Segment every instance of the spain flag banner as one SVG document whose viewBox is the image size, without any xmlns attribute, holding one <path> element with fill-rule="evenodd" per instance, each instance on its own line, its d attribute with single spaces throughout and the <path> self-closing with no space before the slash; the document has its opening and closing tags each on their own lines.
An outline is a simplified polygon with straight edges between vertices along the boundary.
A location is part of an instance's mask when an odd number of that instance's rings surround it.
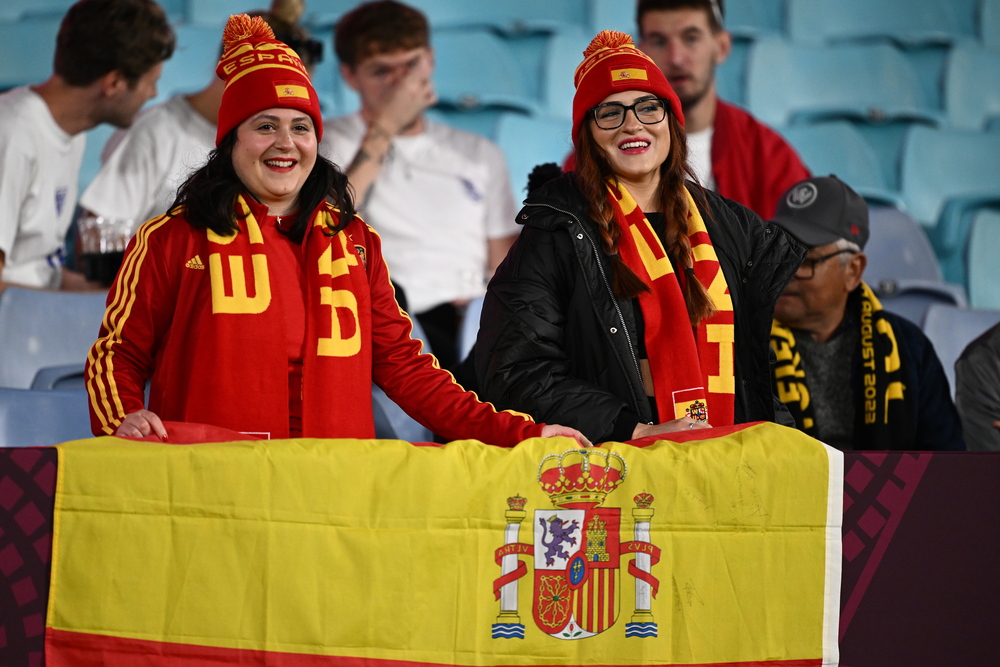
<svg viewBox="0 0 1000 667">
<path fill-rule="evenodd" d="M 465 440 L 440 447 L 416 447 L 400 441 L 300 440 L 241 442 L 187 446 L 141 443 L 106 437 L 60 445 L 46 645 L 48 667 L 219 665 L 387 667 L 565 665 L 741 665 L 819 666 L 837 664 L 843 464 L 841 454 L 797 431 L 768 423 L 702 432 L 689 442 L 660 441 L 643 448 L 617 443 L 583 451 L 569 438 L 531 439 L 510 450 Z"/>
</svg>

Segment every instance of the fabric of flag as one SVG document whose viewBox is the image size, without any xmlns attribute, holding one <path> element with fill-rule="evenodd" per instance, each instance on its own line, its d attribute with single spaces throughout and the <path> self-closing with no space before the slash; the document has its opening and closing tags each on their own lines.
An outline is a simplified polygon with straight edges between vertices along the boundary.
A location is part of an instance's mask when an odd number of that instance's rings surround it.
<svg viewBox="0 0 1000 667">
<path fill-rule="evenodd" d="M 643 447 L 618 443 L 581 451 L 570 438 L 532 439 L 508 450 L 463 440 L 439 447 L 416 447 L 400 441 L 306 439 L 193 445 L 163 445 L 105 437 L 60 445 L 46 647 L 48 667 L 103 665 L 220 665 L 408 667 L 418 665 L 836 665 L 841 560 L 842 454 L 797 431 L 768 423 L 690 432 Z"/>
</svg>

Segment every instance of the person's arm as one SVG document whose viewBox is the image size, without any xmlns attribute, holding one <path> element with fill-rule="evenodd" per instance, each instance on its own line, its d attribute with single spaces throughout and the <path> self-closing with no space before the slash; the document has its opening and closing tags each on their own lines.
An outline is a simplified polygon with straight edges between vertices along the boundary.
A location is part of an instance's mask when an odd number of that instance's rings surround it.
<svg viewBox="0 0 1000 667">
<path fill-rule="evenodd" d="M 181 266 L 169 252 L 165 219 L 155 219 L 140 227 L 126 251 L 123 268 L 110 289 L 105 317 L 97 340 L 89 353 L 85 370 L 92 429 L 95 435 L 148 435 L 152 432 L 165 437 L 159 418 L 145 409 L 145 385 L 155 366 L 155 354 L 168 330 L 177 303 L 177 277 L 175 271 L 169 271 L 172 265 Z"/>
<path fill-rule="evenodd" d="M 412 337 L 412 323 L 400 309 L 394 298 L 381 252 L 381 241 L 370 229 L 367 235 L 367 269 L 371 292 L 373 381 L 409 415 L 433 432 L 449 440 L 474 438 L 489 444 L 512 446 L 529 437 L 547 437 L 562 435 L 576 438 L 584 447 L 590 444 L 578 431 L 555 424 L 539 424 L 525 414 L 496 410 L 493 405 L 481 401 L 458 384 L 450 373 L 441 369 L 432 355 L 420 353 L 421 342 Z"/>
<path fill-rule="evenodd" d="M 1000 417 L 1000 360 L 988 344 L 980 343 L 974 349 L 966 351 L 955 364 L 956 390 L 955 403 L 961 418 L 964 439 L 969 451 L 1000 451 L 1000 433 L 996 425 Z"/>
<path fill-rule="evenodd" d="M 430 79 L 432 64 L 431 56 L 427 53 L 420 62 L 402 78 L 377 116 L 371 119 L 360 145 L 345 171 L 354 192 L 355 201 L 360 205 L 365 201 L 370 189 L 380 174 L 394 137 L 410 129 L 421 117 L 425 110 L 438 100 Z"/>
</svg>

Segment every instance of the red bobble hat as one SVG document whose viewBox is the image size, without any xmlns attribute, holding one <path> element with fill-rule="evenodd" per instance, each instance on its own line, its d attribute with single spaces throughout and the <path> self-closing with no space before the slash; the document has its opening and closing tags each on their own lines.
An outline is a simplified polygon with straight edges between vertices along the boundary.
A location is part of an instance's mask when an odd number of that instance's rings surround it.
<svg viewBox="0 0 1000 667">
<path fill-rule="evenodd" d="M 295 52 L 285 44 L 275 39 L 272 29 L 262 18 L 241 14 L 231 16 L 224 30 L 223 37 L 224 51 L 216 70 L 217 75 L 226 82 L 218 117 L 216 145 L 234 128 L 254 114 L 270 108 L 283 107 L 301 110 L 312 117 L 318 141 L 323 138 L 322 116 L 318 98 L 305 67 Z"/>
<path fill-rule="evenodd" d="M 572 139 L 577 144 L 579 131 L 590 109 L 599 104 L 611 94 L 622 91 L 637 90 L 651 93 L 668 101 L 671 112 L 683 126 L 684 119 L 680 101 L 661 71 L 647 55 L 636 48 L 630 35 L 621 32 L 605 30 L 598 34 L 583 53 L 584 59 L 575 71 L 574 80 L 576 91 L 573 102 L 573 118 Z"/>
</svg>

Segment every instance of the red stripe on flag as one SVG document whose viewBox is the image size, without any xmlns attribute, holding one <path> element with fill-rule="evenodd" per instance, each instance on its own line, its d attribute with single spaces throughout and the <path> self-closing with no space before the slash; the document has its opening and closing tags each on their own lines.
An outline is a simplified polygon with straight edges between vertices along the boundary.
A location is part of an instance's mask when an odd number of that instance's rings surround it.
<svg viewBox="0 0 1000 667">
<path fill-rule="evenodd" d="M 217 667 L 221 664 L 237 664 L 245 667 L 329 667 L 334 665 L 344 667 L 454 667 L 462 663 L 434 663 L 413 661 L 300 654 L 220 648 L 130 639 L 58 630 L 46 628 L 46 666 L 51 667 L 89 667 L 123 665 L 130 667 Z M 822 659 L 786 660 L 687 664 L 683 667 L 822 667 Z M 680 667 L 676 664 L 660 663 L 648 667 Z M 615 667 L 611 665 L 596 663 L 588 667 Z M 557 667 L 553 664 L 537 663 L 536 667 Z"/>
<path fill-rule="evenodd" d="M 605 569 L 598 569 L 598 599 L 596 611 L 597 615 L 597 632 L 601 632 L 605 630 L 607 626 L 605 623 L 605 609 L 604 605 L 605 601 Z"/>
<path fill-rule="evenodd" d="M 616 619 L 616 600 L 615 600 L 617 581 L 617 571 L 608 574 L 613 576 L 609 576 L 609 603 L 607 607 L 608 613 L 608 618 L 607 623 L 608 627 L 614 624 Z"/>
<path fill-rule="evenodd" d="M 593 570 L 592 570 L 585 587 L 587 595 L 586 623 L 585 628 L 593 632 L 594 624 L 594 591 L 595 583 L 593 574 Z"/>
</svg>

